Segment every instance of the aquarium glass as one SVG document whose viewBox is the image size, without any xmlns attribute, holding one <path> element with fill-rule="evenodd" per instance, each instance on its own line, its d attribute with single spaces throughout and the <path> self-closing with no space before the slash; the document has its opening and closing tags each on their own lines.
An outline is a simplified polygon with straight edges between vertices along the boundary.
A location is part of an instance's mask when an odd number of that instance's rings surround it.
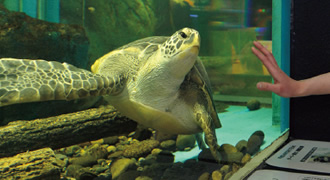
<svg viewBox="0 0 330 180">
<path fill-rule="evenodd" d="M 199 58 L 205 67 L 208 79 L 200 76 L 205 71 L 188 76 L 183 80 L 196 83 L 181 85 L 186 92 L 199 92 L 203 103 L 208 103 L 207 110 L 215 107 L 222 126 L 214 130 L 222 159 L 220 163 L 216 162 L 209 150 L 195 142 L 204 139 L 204 135 L 190 135 L 170 136 L 141 125 L 125 118 L 113 109 L 110 102 L 100 96 L 81 99 L 39 102 L 21 103 L 0 107 L 0 123 L 2 127 L 0 137 L 7 136 L 3 133 L 12 128 L 24 134 L 19 137 L 15 137 L 5 145 L 0 146 L 0 157 L 12 157 L 19 153 L 50 147 L 49 153 L 55 153 L 56 167 L 49 166 L 64 179 L 74 178 L 79 179 L 107 178 L 132 179 L 138 178 L 153 179 L 189 179 L 228 178 L 259 152 L 271 144 L 281 134 L 279 118 L 274 118 L 273 107 L 279 108 L 280 102 L 272 98 L 272 93 L 258 90 L 255 83 L 262 81 L 273 82 L 269 72 L 251 51 L 253 41 L 260 41 L 268 50 L 272 51 L 272 0 L 266 0 L 93 0 L 0 0 L 0 45 L 0 58 L 43 59 L 49 61 L 65 62 L 89 71 L 98 58 L 122 46 L 139 39 L 154 36 L 170 36 L 178 30 L 187 27 L 197 30 L 200 36 Z M 115 58 L 127 58 L 126 54 L 138 51 L 138 47 L 134 46 Z M 127 64 L 125 60 L 115 71 L 119 73 L 127 69 Z M 160 81 L 172 81 L 169 79 L 162 79 L 150 85 L 169 87 Z M 54 78 L 53 73 L 42 76 L 41 85 L 48 78 Z M 138 58 L 144 58 L 154 50 L 151 48 Z M 134 109 L 135 105 L 129 112 L 146 112 L 146 109 Z M 100 121 L 109 118 L 111 113 L 115 123 Z M 54 156 L 37 154 L 32 157 L 47 158 Z M 42 133 L 29 134 L 28 128 Z M 21 124 L 25 122 L 36 122 L 26 127 Z M 175 128 L 174 124 L 167 125 L 163 128 Z M 0 70 L 0 78 L 8 73 Z M 9 151 L 7 146 L 14 146 L 15 150 Z M 59 175 L 55 173 L 44 175 L 48 177 Z M 32 144 L 23 141 L 24 138 L 31 140 Z M 70 82 L 76 82 L 72 74 Z M 164 113 L 171 113 L 171 109 L 166 109 Z M 9 84 L 0 83 L 0 88 Z M 16 171 L 25 171 L 15 166 Z M 81 91 L 79 95 L 90 92 Z M 44 159 L 45 169 L 48 162 Z M 188 89 L 197 87 L 197 91 Z M 163 92 L 153 93 L 159 96 Z M 133 63 L 130 67 L 139 66 Z M 42 125 L 37 122 L 48 122 Z M 213 102 L 208 96 L 210 92 Z M 211 86 L 207 85 L 209 78 Z M 197 95 L 192 93 L 192 99 Z M 33 142 L 35 138 L 39 143 Z M 22 131 L 16 127 L 22 127 Z"/>
</svg>

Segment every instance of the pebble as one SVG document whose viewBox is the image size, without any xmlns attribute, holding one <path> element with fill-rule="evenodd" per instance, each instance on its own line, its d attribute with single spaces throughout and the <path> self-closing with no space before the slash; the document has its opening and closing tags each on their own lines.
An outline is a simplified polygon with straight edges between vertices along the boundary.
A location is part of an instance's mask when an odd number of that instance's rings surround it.
<svg viewBox="0 0 330 180">
<path fill-rule="evenodd" d="M 112 175 L 112 179 L 113 179 L 117 178 L 120 174 L 124 173 L 129 167 L 135 165 L 135 160 L 127 158 L 122 158 L 124 159 L 119 159 L 113 163 L 111 164 L 110 169 Z"/>
<path fill-rule="evenodd" d="M 228 180 L 233 174 L 233 172 L 230 172 L 226 174 L 224 178 L 224 180 Z"/>
<path fill-rule="evenodd" d="M 123 153 L 123 151 L 117 151 L 113 153 L 109 155 L 108 154 L 108 159 L 115 159 L 121 157 Z"/>
<path fill-rule="evenodd" d="M 255 99 L 252 99 L 248 101 L 247 104 L 247 108 L 251 111 L 260 109 L 260 105 L 261 105 L 260 101 L 259 101 Z"/>
<path fill-rule="evenodd" d="M 160 146 L 162 149 L 175 150 L 176 145 L 176 141 L 172 140 L 167 140 L 162 142 L 161 141 Z"/>
<path fill-rule="evenodd" d="M 227 174 L 230 170 L 230 166 L 229 165 L 225 165 L 221 167 L 220 172 L 223 174 Z"/>
<path fill-rule="evenodd" d="M 222 175 L 220 171 L 216 170 L 212 172 L 212 180 L 222 180 Z"/>
<path fill-rule="evenodd" d="M 243 153 L 246 153 L 247 145 L 247 141 L 245 140 L 240 140 L 235 146 L 237 150 Z"/>
<path fill-rule="evenodd" d="M 147 176 L 140 176 L 135 179 L 136 180 L 151 180 L 153 179 Z"/>
<path fill-rule="evenodd" d="M 116 151 L 117 150 L 115 146 L 112 145 L 107 147 L 107 151 L 108 153 L 112 153 Z"/>
<path fill-rule="evenodd" d="M 250 153 L 248 154 L 253 155 L 259 151 L 260 147 L 262 144 L 264 140 L 264 133 L 261 131 L 257 131 L 253 133 L 248 140 L 247 147 L 247 153 Z"/>
<path fill-rule="evenodd" d="M 91 156 L 82 156 L 80 157 L 75 157 L 70 159 L 69 162 L 70 164 L 83 166 L 84 167 L 93 166 L 91 165 L 97 164 L 97 159 L 95 157 Z"/>
<path fill-rule="evenodd" d="M 244 155 L 241 161 L 241 165 L 242 163 L 243 165 L 247 163 L 249 160 L 250 162 L 251 156 L 251 155 L 247 153 L 247 154 Z"/>
<path fill-rule="evenodd" d="M 210 173 L 206 172 L 205 172 L 200 176 L 199 176 L 198 180 L 209 180 L 210 176 Z"/>
<path fill-rule="evenodd" d="M 234 146 L 230 144 L 222 144 L 220 147 L 219 151 L 222 153 L 231 154 L 229 153 L 234 153 L 238 152 L 238 151 L 235 146 Z"/>
<path fill-rule="evenodd" d="M 190 149 L 194 147 L 196 143 L 196 140 L 195 135 L 178 135 L 176 141 L 176 148 L 180 151 L 182 151 L 188 148 Z"/>
</svg>

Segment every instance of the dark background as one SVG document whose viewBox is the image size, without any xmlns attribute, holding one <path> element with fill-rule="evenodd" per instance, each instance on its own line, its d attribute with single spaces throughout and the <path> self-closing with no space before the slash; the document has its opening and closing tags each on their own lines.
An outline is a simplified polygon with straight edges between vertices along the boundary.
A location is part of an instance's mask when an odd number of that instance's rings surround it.
<svg viewBox="0 0 330 180">
<path fill-rule="evenodd" d="M 292 0 L 292 9 L 291 13 L 292 17 L 291 22 L 291 77 L 297 80 L 309 78 L 330 71 L 330 0 Z M 323 95 L 321 96 L 313 96 L 298 98 L 292 98 L 290 101 L 290 136 L 297 139 L 305 139 L 326 141 L 330 141 L 330 95 Z"/>
</svg>

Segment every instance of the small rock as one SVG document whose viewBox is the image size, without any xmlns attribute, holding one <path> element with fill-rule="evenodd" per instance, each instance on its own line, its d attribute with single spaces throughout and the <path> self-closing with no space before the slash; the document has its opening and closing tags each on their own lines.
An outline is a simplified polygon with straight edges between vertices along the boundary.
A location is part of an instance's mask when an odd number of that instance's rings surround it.
<svg viewBox="0 0 330 180">
<path fill-rule="evenodd" d="M 66 148 L 65 149 L 65 154 L 68 156 L 72 156 L 76 154 L 80 149 L 83 149 L 81 147 L 77 145 L 72 145 L 74 146 L 70 146 Z"/>
<path fill-rule="evenodd" d="M 123 155 L 123 151 L 117 151 L 113 153 L 109 155 L 108 154 L 108 159 L 113 159 L 121 157 Z"/>
<path fill-rule="evenodd" d="M 199 153 L 198 158 L 199 161 L 212 162 L 217 163 L 212 154 L 209 148 L 205 149 L 204 149 Z"/>
<path fill-rule="evenodd" d="M 260 101 L 259 101 L 255 99 L 252 99 L 248 101 L 247 104 L 247 108 L 251 111 L 260 109 L 260 105 L 261 105 Z"/>
<path fill-rule="evenodd" d="M 227 154 L 234 153 L 238 152 L 238 151 L 235 146 L 234 146 L 230 144 L 223 144 L 219 147 L 221 148 L 219 150 L 222 154 L 223 152 Z"/>
<path fill-rule="evenodd" d="M 76 157 L 72 158 L 69 160 L 70 164 L 83 166 L 84 167 L 93 166 L 91 165 L 97 164 L 97 159 L 95 157 L 89 156 L 88 155 L 86 156 Z"/>
<path fill-rule="evenodd" d="M 136 180 L 151 180 L 153 179 L 147 176 L 140 176 L 135 179 Z"/>
<path fill-rule="evenodd" d="M 225 159 L 223 160 L 229 163 L 240 163 L 242 158 L 243 158 L 243 153 L 239 152 L 234 152 L 236 153 L 232 153 L 224 155 L 223 159 Z"/>
<path fill-rule="evenodd" d="M 139 177 L 141 173 L 137 171 L 131 170 L 128 171 L 123 173 L 119 176 L 117 180 L 134 180 L 138 177 Z"/>
<path fill-rule="evenodd" d="M 157 156 L 157 162 L 162 163 L 172 163 L 174 162 L 174 158 L 175 158 L 173 154 L 171 152 L 167 151 L 164 151 L 160 152 Z"/>
<path fill-rule="evenodd" d="M 212 180 L 222 180 L 222 175 L 220 171 L 216 170 L 212 172 Z"/>
<path fill-rule="evenodd" d="M 112 174 L 112 179 L 113 179 L 117 178 L 120 174 L 124 173 L 129 167 L 135 165 L 135 161 L 132 159 L 125 158 L 123 159 L 119 159 L 113 163 L 111 165 L 110 170 Z"/>
<path fill-rule="evenodd" d="M 243 153 L 246 153 L 247 145 L 247 141 L 245 140 L 241 140 L 235 145 L 237 146 L 235 146 L 237 150 Z"/>
<path fill-rule="evenodd" d="M 210 176 L 210 173 L 206 172 L 205 172 L 200 176 L 199 176 L 198 180 L 209 180 Z"/>
<path fill-rule="evenodd" d="M 250 162 L 251 156 L 251 155 L 247 153 L 247 154 L 244 155 L 241 161 L 241 162 L 243 165 L 247 163 L 249 160 Z"/>
<path fill-rule="evenodd" d="M 60 165 L 62 167 L 66 167 L 69 161 L 68 157 L 66 155 L 60 154 L 55 154 L 56 159 L 58 163 L 58 165 Z"/>
<path fill-rule="evenodd" d="M 149 154 L 146 158 L 141 157 L 140 159 L 139 157 L 138 164 L 141 166 L 150 165 L 154 163 L 156 163 L 156 161 L 157 157 L 154 155 Z"/>
<path fill-rule="evenodd" d="M 112 180 L 112 176 L 111 173 L 102 173 L 98 175 L 99 176 L 93 179 L 94 180 Z"/>
<path fill-rule="evenodd" d="M 163 149 L 170 150 L 175 150 L 176 142 L 173 140 L 167 140 L 165 141 L 164 141 L 160 143 L 160 147 Z"/>
<path fill-rule="evenodd" d="M 221 167 L 220 172 L 224 175 L 228 173 L 230 169 L 230 166 L 229 165 L 225 165 Z"/>
<path fill-rule="evenodd" d="M 262 144 L 264 140 L 264 133 L 261 131 L 257 131 L 253 133 L 248 140 L 247 147 L 247 153 L 250 153 L 248 154 L 253 155 L 259 151 L 260 147 Z"/>
<path fill-rule="evenodd" d="M 72 177 L 75 177 L 76 173 L 81 169 L 84 168 L 80 165 L 78 165 L 72 164 L 68 166 L 66 170 L 66 174 L 65 172 L 66 176 Z"/>
<path fill-rule="evenodd" d="M 119 139 L 118 140 L 118 136 L 111 136 L 109 137 L 103 138 L 103 143 L 111 145 L 113 145 L 117 143 Z"/>
<path fill-rule="evenodd" d="M 196 143 L 196 140 L 195 135 L 178 135 L 177 139 L 176 140 L 176 146 L 178 150 L 182 151 L 186 149 L 186 148 L 190 148 L 190 149 L 194 147 Z"/>
<path fill-rule="evenodd" d="M 112 153 L 116 151 L 117 150 L 115 146 L 112 145 L 107 147 L 107 151 L 108 153 Z"/>
<path fill-rule="evenodd" d="M 135 143 L 130 145 L 123 151 L 123 155 L 126 157 L 133 157 L 137 158 L 145 155 L 149 153 L 155 148 L 159 145 L 159 141 L 155 140 L 143 140 L 145 141 L 137 142 Z"/>
<path fill-rule="evenodd" d="M 163 151 L 161 149 L 157 148 L 156 148 L 152 150 L 151 153 L 153 155 L 157 155 L 161 153 Z"/>
<path fill-rule="evenodd" d="M 92 167 L 92 171 L 96 173 L 97 174 L 103 173 L 105 171 L 110 167 L 107 166 L 95 165 Z"/>
<path fill-rule="evenodd" d="M 106 157 L 108 153 L 107 149 L 103 147 L 99 144 L 95 144 L 87 148 L 86 153 L 91 156 L 96 158 L 97 159 L 102 159 Z"/>
<path fill-rule="evenodd" d="M 232 172 L 235 173 L 240 169 L 240 166 L 238 164 L 234 163 L 233 162 L 232 168 Z"/>
<path fill-rule="evenodd" d="M 233 174 L 233 172 L 230 172 L 226 174 L 224 178 L 224 180 L 229 180 L 230 178 Z"/>
</svg>

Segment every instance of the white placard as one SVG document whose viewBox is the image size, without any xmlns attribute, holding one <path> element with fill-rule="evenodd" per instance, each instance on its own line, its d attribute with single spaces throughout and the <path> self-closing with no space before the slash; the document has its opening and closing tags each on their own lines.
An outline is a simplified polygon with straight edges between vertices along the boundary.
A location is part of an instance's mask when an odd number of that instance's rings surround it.
<svg viewBox="0 0 330 180">
<path fill-rule="evenodd" d="M 247 179 L 250 180 L 330 180 L 330 176 L 314 175 L 310 174 L 296 173 L 287 172 L 283 171 L 271 170 L 259 170 L 255 172 Z"/>
<path fill-rule="evenodd" d="M 326 173 L 330 173 L 330 142 L 313 141 L 305 140 L 293 140 L 286 145 L 277 152 L 266 161 L 267 164 L 273 166 L 292 169 L 310 171 Z"/>
</svg>

